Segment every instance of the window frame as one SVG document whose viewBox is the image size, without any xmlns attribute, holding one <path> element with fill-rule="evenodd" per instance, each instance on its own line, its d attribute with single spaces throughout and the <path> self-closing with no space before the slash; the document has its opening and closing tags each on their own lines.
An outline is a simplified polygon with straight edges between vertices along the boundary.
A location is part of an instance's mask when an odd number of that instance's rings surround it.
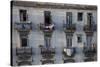
<svg viewBox="0 0 100 67">
<path fill-rule="evenodd" d="M 23 9 L 20 9 L 19 11 L 20 17 L 20 21 L 27 21 L 28 19 L 27 14 L 27 10 Z"/>
<path fill-rule="evenodd" d="M 72 36 L 67 34 L 66 35 L 66 46 L 69 48 L 73 47 L 72 46 Z"/>
<path fill-rule="evenodd" d="M 77 15 L 77 20 L 79 21 L 83 21 L 83 12 L 78 12 Z"/>
<path fill-rule="evenodd" d="M 93 23 L 93 13 L 87 13 L 87 24 L 90 25 Z"/>
<path fill-rule="evenodd" d="M 71 25 L 73 20 L 71 19 L 73 19 L 73 15 L 72 12 L 66 12 L 66 23 L 69 27 Z"/>
<path fill-rule="evenodd" d="M 78 34 L 77 37 L 77 41 L 78 43 L 82 43 L 82 34 Z M 80 41 L 79 39 L 80 37 Z"/>
<path fill-rule="evenodd" d="M 51 12 L 49 11 L 44 11 L 44 23 L 48 25 L 49 24 L 51 24 Z"/>
<path fill-rule="evenodd" d="M 28 42 L 27 38 L 21 38 L 21 46 L 23 47 L 27 47 L 28 43 Z M 24 40 L 24 41 L 23 42 L 23 40 Z M 26 41 L 25 42 L 25 40 L 26 40 Z"/>
</svg>

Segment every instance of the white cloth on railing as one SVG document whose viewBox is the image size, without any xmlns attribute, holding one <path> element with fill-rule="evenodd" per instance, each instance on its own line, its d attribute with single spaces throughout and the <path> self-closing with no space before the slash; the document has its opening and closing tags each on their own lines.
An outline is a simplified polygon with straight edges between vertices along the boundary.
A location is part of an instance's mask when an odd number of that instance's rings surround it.
<svg viewBox="0 0 100 67">
<path fill-rule="evenodd" d="M 54 26 L 54 24 L 50 24 L 49 26 L 45 26 L 45 28 L 50 28 L 51 30 Z"/>
<path fill-rule="evenodd" d="M 72 49 L 68 49 L 64 48 L 64 52 L 69 56 L 71 56 L 73 51 Z"/>
</svg>

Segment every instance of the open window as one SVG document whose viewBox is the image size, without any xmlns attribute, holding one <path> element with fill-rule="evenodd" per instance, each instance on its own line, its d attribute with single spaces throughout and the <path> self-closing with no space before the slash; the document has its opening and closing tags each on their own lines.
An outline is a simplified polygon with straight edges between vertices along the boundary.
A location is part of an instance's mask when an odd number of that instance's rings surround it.
<svg viewBox="0 0 100 67">
<path fill-rule="evenodd" d="M 26 47 L 27 45 L 27 38 L 21 38 L 21 41 L 22 47 Z"/>
<path fill-rule="evenodd" d="M 76 20 L 81 21 L 83 20 L 83 14 L 84 13 L 80 12 L 79 11 L 77 19 L 78 17 L 78 19 Z"/>
<path fill-rule="evenodd" d="M 83 35 L 79 34 L 77 36 L 77 42 L 80 43 L 82 42 L 82 36 Z"/>
<path fill-rule="evenodd" d="M 44 15 L 45 25 L 50 25 L 51 23 L 51 12 L 49 11 L 44 11 Z"/>
<path fill-rule="evenodd" d="M 45 44 L 46 48 L 49 48 L 50 46 L 50 38 L 49 37 L 45 37 Z"/>
<path fill-rule="evenodd" d="M 87 46 L 89 47 L 93 46 L 91 44 L 92 40 L 92 36 L 87 36 Z"/>
<path fill-rule="evenodd" d="M 67 12 L 66 15 L 66 23 L 69 27 L 72 23 L 72 12 Z"/>
<path fill-rule="evenodd" d="M 87 13 L 87 24 L 90 25 L 92 24 L 93 17 L 92 13 Z"/>
<path fill-rule="evenodd" d="M 66 35 L 66 39 L 67 45 L 68 48 L 72 47 L 72 36 L 70 35 Z"/>
<path fill-rule="evenodd" d="M 18 12 L 20 12 L 20 21 L 26 21 L 27 19 L 27 11 L 22 9 Z"/>
</svg>

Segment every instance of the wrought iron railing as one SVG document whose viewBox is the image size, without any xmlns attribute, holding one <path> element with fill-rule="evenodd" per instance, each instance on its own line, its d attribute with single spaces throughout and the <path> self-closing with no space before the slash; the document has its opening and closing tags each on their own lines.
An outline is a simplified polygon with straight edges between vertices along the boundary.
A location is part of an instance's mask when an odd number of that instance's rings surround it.
<svg viewBox="0 0 100 67">
<path fill-rule="evenodd" d="M 86 45 L 88 46 L 84 46 L 84 47 L 83 51 L 86 57 L 93 57 L 97 52 L 97 45 L 95 44 L 91 44 L 91 46 Z"/>
<path fill-rule="evenodd" d="M 84 27 L 84 31 L 88 32 L 91 31 L 92 31 L 92 32 L 97 30 L 97 25 L 96 24 L 92 24 L 90 25 L 85 25 Z"/>
<path fill-rule="evenodd" d="M 19 23 L 15 23 L 14 28 L 19 31 L 30 31 L 32 28 L 32 23 L 25 22 L 21 22 Z"/>
<path fill-rule="evenodd" d="M 48 59 L 54 58 L 53 57 L 55 53 L 55 48 L 50 48 L 52 47 L 47 48 L 43 46 L 40 46 L 41 50 L 42 57 Z"/>
<path fill-rule="evenodd" d="M 69 32 L 67 31 L 71 32 L 72 31 L 73 33 L 76 29 L 76 24 L 65 24 L 63 25 L 65 32 Z"/>
<path fill-rule="evenodd" d="M 32 64 L 32 60 L 33 62 L 32 57 L 33 53 L 32 52 L 32 48 L 28 47 L 22 47 L 20 48 L 16 48 L 16 53 L 17 61 L 15 61 L 19 64 L 18 65 L 30 64 L 28 65 Z"/>
</svg>

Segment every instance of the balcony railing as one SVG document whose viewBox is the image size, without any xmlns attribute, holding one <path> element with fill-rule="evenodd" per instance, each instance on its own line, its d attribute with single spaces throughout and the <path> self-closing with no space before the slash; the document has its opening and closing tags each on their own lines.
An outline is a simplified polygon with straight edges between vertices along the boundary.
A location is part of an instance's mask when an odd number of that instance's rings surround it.
<svg viewBox="0 0 100 67">
<path fill-rule="evenodd" d="M 93 57 L 97 52 L 97 45 L 95 44 L 90 45 L 92 46 L 84 46 L 84 47 L 83 51 L 86 57 Z"/>
<path fill-rule="evenodd" d="M 49 59 L 51 60 L 48 59 L 46 60 L 41 60 L 42 64 L 54 64 L 54 60 Z"/>
<path fill-rule="evenodd" d="M 20 48 L 16 48 L 16 54 L 18 55 L 22 55 L 20 54 L 24 55 L 22 54 L 28 54 L 28 55 L 32 54 L 32 48 L 28 47 L 22 47 Z"/>
<path fill-rule="evenodd" d="M 15 23 L 15 27 L 14 28 L 19 31 L 30 31 L 32 28 L 32 23 L 25 22 L 21 22 L 19 23 Z"/>
<path fill-rule="evenodd" d="M 93 32 L 97 30 L 97 25 L 96 24 L 92 24 L 90 25 L 85 25 L 84 27 L 84 31 L 87 32 Z"/>
<path fill-rule="evenodd" d="M 45 32 L 52 32 L 54 29 L 54 24 L 48 24 L 50 25 L 41 24 L 40 22 L 40 30 L 43 30 Z"/>
<path fill-rule="evenodd" d="M 66 59 L 65 58 L 64 63 L 74 63 L 76 61 L 73 59 Z"/>
<path fill-rule="evenodd" d="M 47 48 L 43 46 L 40 46 L 41 50 L 41 53 L 44 59 L 45 58 L 49 59 L 53 58 L 53 57 L 55 53 L 55 49 L 53 48 Z"/>
<path fill-rule="evenodd" d="M 46 53 L 50 54 L 48 53 L 53 53 L 54 55 L 55 51 L 54 48 L 47 48 L 43 47 L 42 46 L 41 51 L 42 54 Z"/>
<path fill-rule="evenodd" d="M 63 25 L 64 27 L 64 31 L 67 32 L 74 32 L 76 29 L 76 24 L 67 24 L 69 25 L 65 24 Z"/>
<path fill-rule="evenodd" d="M 30 65 L 31 64 L 33 60 L 32 61 L 32 56 L 33 52 L 32 54 L 32 48 L 28 47 L 23 47 L 19 48 L 16 48 L 16 53 L 17 59 L 16 63 L 17 61 L 18 65 L 26 65 L 26 64 Z"/>
<path fill-rule="evenodd" d="M 89 58 L 84 59 L 84 62 L 90 62 L 95 61 L 97 60 L 91 57 Z"/>
</svg>

